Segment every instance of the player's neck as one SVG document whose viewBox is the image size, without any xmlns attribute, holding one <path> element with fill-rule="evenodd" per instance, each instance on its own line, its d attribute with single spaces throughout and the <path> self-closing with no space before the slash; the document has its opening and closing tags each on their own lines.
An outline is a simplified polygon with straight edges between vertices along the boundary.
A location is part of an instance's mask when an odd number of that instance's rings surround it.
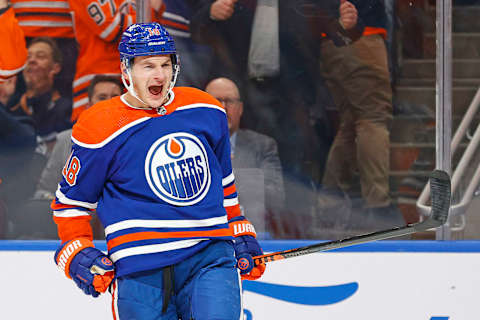
<svg viewBox="0 0 480 320">
<path fill-rule="evenodd" d="M 124 99 L 130 107 L 138 109 L 152 109 L 152 107 L 144 103 L 132 95 L 128 92 L 123 95 L 123 97 Z"/>
</svg>

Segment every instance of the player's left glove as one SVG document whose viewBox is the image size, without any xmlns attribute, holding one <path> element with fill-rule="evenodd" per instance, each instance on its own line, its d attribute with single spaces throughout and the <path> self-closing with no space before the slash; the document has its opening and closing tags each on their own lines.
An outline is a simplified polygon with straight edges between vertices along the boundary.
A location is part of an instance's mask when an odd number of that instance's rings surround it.
<svg viewBox="0 0 480 320">
<path fill-rule="evenodd" d="M 240 270 L 242 280 L 255 280 L 261 277 L 265 270 L 266 266 L 265 264 L 255 265 L 252 257 L 262 255 L 264 254 L 256 238 L 256 234 L 253 225 L 243 216 L 239 216 L 231 219 L 229 222 L 229 226 L 233 233 L 234 238 L 234 246 L 237 262 L 237 266 Z"/>
<path fill-rule="evenodd" d="M 93 243 L 89 239 L 80 238 L 62 244 L 56 251 L 54 259 L 60 269 L 64 271 L 67 277 L 72 279 L 85 294 L 90 295 L 94 297 L 98 297 L 100 293 L 105 292 L 114 278 L 114 266 L 112 261 L 104 254 L 99 250 L 93 247 Z"/>
</svg>

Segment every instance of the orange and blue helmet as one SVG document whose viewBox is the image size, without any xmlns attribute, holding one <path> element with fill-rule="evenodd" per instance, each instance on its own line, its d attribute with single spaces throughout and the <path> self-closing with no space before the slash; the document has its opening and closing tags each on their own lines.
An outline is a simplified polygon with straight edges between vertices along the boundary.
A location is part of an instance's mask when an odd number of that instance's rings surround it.
<svg viewBox="0 0 480 320">
<path fill-rule="evenodd" d="M 162 55 L 169 54 L 175 56 L 175 60 L 177 54 L 173 38 L 172 38 L 164 27 L 158 23 L 142 23 L 138 24 L 133 24 L 126 29 L 123 34 L 119 46 L 120 58 L 122 62 L 140 56 Z"/>
</svg>

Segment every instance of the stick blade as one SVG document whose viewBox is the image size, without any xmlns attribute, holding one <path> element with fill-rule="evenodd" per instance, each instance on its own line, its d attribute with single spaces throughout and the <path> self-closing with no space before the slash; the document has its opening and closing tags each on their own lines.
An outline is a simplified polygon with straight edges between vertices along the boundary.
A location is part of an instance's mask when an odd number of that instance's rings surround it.
<svg viewBox="0 0 480 320">
<path fill-rule="evenodd" d="M 451 199 L 451 181 L 450 177 L 447 172 L 440 170 L 434 170 L 430 176 L 431 199 L 431 203 L 432 209 L 430 218 L 436 221 L 442 225 L 447 221 L 448 217 Z"/>
</svg>

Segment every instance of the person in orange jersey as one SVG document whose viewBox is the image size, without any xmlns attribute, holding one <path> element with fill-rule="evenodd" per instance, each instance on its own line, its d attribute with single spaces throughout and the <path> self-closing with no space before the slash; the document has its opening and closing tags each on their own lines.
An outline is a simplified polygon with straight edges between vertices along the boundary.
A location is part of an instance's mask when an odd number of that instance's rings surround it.
<svg viewBox="0 0 480 320">
<path fill-rule="evenodd" d="M 8 0 L 0 0 L 0 25 L 2 26 L 0 29 L 0 41 L 2 44 L 2 50 L 0 50 L 0 82 L 16 75 L 24 69 L 26 63 L 27 53 L 26 44 L 23 31 L 18 24 L 18 22 L 14 15 L 13 9 L 8 4 Z"/>
<path fill-rule="evenodd" d="M 75 75 L 73 85 L 73 107 L 72 120 L 76 121 L 81 112 L 84 110 L 88 102 L 87 89 L 94 76 L 98 74 L 120 76 L 120 71 L 118 65 L 119 54 L 116 49 L 122 33 L 127 27 L 136 21 L 135 12 L 134 1 L 116 0 L 106 1 L 94 0 L 68 0 L 74 21 L 75 36 L 78 43 L 79 49 Z M 162 0 L 150 0 L 152 10 L 151 19 L 158 20 L 164 10 L 164 5 Z"/>
<path fill-rule="evenodd" d="M 240 279 L 257 280 L 265 270 L 265 264 L 255 265 L 252 257 L 263 254 L 252 224 L 241 214 L 231 162 L 229 136 L 226 113 L 220 102 L 202 90 L 185 87 L 174 87 L 180 67 L 174 40 L 159 23 L 132 24 L 123 34 L 119 47 L 123 83 L 129 92 L 119 96 L 96 104 L 84 112 L 74 126 L 72 134 L 73 149 L 62 171 L 63 177 L 51 206 L 62 244 L 54 256 L 57 266 L 87 294 L 95 297 L 109 288 L 112 294 L 114 319 L 170 320 L 177 319 L 242 319 Z M 91 228 L 89 222 L 94 209 L 105 229 L 108 256 L 93 246 Z"/>
<path fill-rule="evenodd" d="M 24 34 L 28 45 L 34 38 L 41 37 L 51 37 L 55 40 L 62 53 L 63 59 L 62 69 L 55 80 L 55 85 L 59 92 L 63 96 L 72 97 L 72 87 L 73 77 L 75 73 L 75 66 L 78 52 L 75 40 L 72 17 L 70 13 L 69 5 L 67 0 L 44 0 L 40 1 L 30 0 L 10 0 L 11 5 L 15 13 L 15 15 Z"/>
</svg>

